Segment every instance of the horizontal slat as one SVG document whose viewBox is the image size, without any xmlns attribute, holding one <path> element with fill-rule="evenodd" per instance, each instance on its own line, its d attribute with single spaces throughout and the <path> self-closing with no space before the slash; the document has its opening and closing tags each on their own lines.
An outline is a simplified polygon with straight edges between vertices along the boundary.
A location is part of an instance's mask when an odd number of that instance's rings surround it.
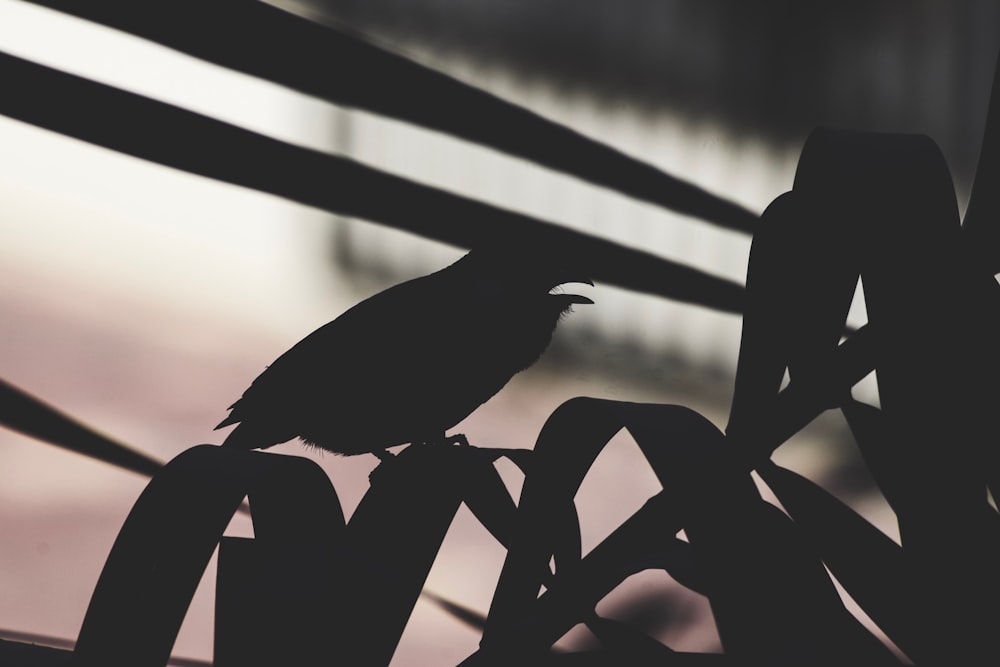
<svg viewBox="0 0 1000 667">
<path fill-rule="evenodd" d="M 744 208 L 532 112 L 434 70 L 377 47 L 353 35 L 311 21 L 256 0 L 176 0 L 169 2 L 118 0 L 32 0 L 28 1 L 118 29 L 222 66 L 265 79 L 341 105 L 355 107 L 447 133 L 503 151 L 651 203 L 726 227 L 750 233 L 758 216 Z"/>
<path fill-rule="evenodd" d="M 288 144 L 208 117 L 37 64 L 0 52 L 0 78 L 5 92 L 0 98 L 0 113 L 66 135 L 164 165 L 268 193 L 342 215 L 358 217 L 465 248 L 503 238 L 550 245 L 578 255 L 591 267 L 593 280 L 728 312 L 741 312 L 743 286 L 653 255 L 470 199 L 439 191 L 343 158 Z"/>
</svg>

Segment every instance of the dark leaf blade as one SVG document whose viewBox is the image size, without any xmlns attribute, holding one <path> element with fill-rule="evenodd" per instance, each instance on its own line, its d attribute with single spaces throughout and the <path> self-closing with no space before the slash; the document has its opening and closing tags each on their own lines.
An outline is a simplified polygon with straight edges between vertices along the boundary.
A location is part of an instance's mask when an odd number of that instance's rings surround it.
<svg viewBox="0 0 1000 667">
<path fill-rule="evenodd" d="M 993 526 L 984 510 L 989 461 L 996 459 L 982 434 L 994 431 L 990 414 L 995 408 L 983 395 L 995 397 L 995 378 L 1000 369 L 996 348 L 997 314 L 971 296 L 981 295 L 984 277 L 979 270 L 971 270 L 963 245 L 954 185 L 940 148 L 927 136 L 844 131 L 822 128 L 812 133 L 802 153 L 794 187 L 812 195 L 815 208 L 829 207 L 851 224 L 858 249 L 870 325 L 873 331 L 880 400 L 887 428 L 886 453 L 896 453 L 884 470 L 893 476 L 895 496 L 902 545 L 927 597 L 929 608 L 950 610 L 925 629 L 951 638 L 952 651 L 931 657 L 934 662 L 1000 659 L 1000 644 L 989 629 L 1000 623 L 1000 612 L 991 601 L 1000 593 L 1000 574 L 994 564 L 1000 556 Z"/>
<path fill-rule="evenodd" d="M 963 398 L 968 402 L 964 417 L 969 420 L 962 430 L 981 440 L 977 450 L 982 466 L 981 474 L 995 498 L 1000 497 L 1000 448 L 988 443 L 990 436 L 996 433 L 995 410 L 1000 401 L 1000 387 L 995 380 L 1000 374 L 1000 348 L 996 344 L 1000 337 L 1000 283 L 992 276 L 982 274 L 972 260 L 967 261 L 963 259 L 961 269 L 964 279 L 959 298 L 966 307 L 965 328 L 961 335 L 963 347 L 962 357 L 965 364 L 964 385 L 960 390 Z"/>
<path fill-rule="evenodd" d="M 463 661 L 463 667 L 508 663 L 511 653 L 524 657 L 527 650 L 531 661 L 544 664 L 547 648 L 576 624 L 591 617 L 597 602 L 629 576 L 646 569 L 678 566 L 682 569 L 691 568 L 685 553 L 675 553 L 677 546 L 686 545 L 661 528 L 674 522 L 671 506 L 660 496 L 655 496 L 585 556 L 576 567 L 558 570 L 554 578 L 546 583 L 547 589 L 537 600 L 513 617 L 512 624 L 505 629 L 491 628 L 493 642 Z"/>
<path fill-rule="evenodd" d="M 912 499 L 921 496 L 924 491 L 912 479 L 895 471 L 894 467 L 906 459 L 908 443 L 901 438 L 893 438 L 885 415 L 880 409 L 856 400 L 845 402 L 841 409 L 867 466 L 888 504 L 897 514 L 910 512 L 908 504 Z"/>
<path fill-rule="evenodd" d="M 342 595 L 352 604 L 344 639 L 337 648 L 344 655 L 365 655 L 369 660 L 365 664 L 388 664 L 393 654 L 450 525 L 466 494 L 468 484 L 481 474 L 483 466 L 492 467 L 492 457 L 473 447 L 417 446 L 408 446 L 395 457 L 382 463 L 372 474 L 372 484 L 348 522 L 345 568 L 349 574 Z"/>
<path fill-rule="evenodd" d="M 925 484 L 900 470 L 898 466 L 905 465 L 914 443 L 894 436 L 885 415 L 879 408 L 855 401 L 843 405 L 843 411 L 861 452 L 886 500 L 898 515 L 907 516 L 920 515 L 928 510 L 929 494 Z M 914 590 L 921 590 L 912 571 L 901 569 L 895 572 L 887 572 L 881 583 L 892 591 L 909 582 L 911 603 L 905 607 L 906 615 L 912 617 L 907 631 L 923 643 L 920 654 L 910 653 L 919 662 L 922 657 L 949 655 L 948 640 L 939 630 L 920 632 L 921 625 L 939 629 L 940 624 L 933 619 L 942 612 L 940 607 L 929 605 L 925 595 L 915 596 Z M 984 500 L 979 506 L 979 514 L 967 520 L 976 526 L 975 537 L 983 546 L 984 553 L 995 553 L 1000 550 L 1000 516 Z M 947 571 L 940 571 L 938 576 L 949 585 L 954 576 Z M 947 537 L 941 536 L 942 548 L 947 549 Z M 903 643 L 890 634 L 900 647 L 907 650 Z M 905 599 L 903 591 L 891 593 Z M 943 612 L 952 616 L 954 612 Z M 929 511 L 935 511 L 932 504 Z"/>
<path fill-rule="evenodd" d="M 531 471 L 525 478 L 518 506 L 520 515 L 519 530 L 509 549 L 492 602 L 482 645 L 489 645 L 497 637 L 509 637 L 511 630 L 534 602 L 542 585 L 548 576 L 550 560 L 553 554 L 552 529 L 572 501 L 580 484 L 600 451 L 621 426 L 612 416 L 591 413 L 593 401 L 589 399 L 575 399 L 563 404 L 549 417 L 536 442 Z M 544 643 L 532 646 L 531 651 L 545 650 L 549 645 Z"/>
<path fill-rule="evenodd" d="M 20 389 L 0 379 L 0 423 L 8 428 L 60 447 L 148 476 L 154 474 L 162 467 L 162 463 L 126 445 L 115 441 L 80 423 Z"/>
<path fill-rule="evenodd" d="M 327 476 L 315 463 L 304 458 L 245 451 L 203 444 L 182 452 L 155 474 L 129 513 L 110 552 L 92 596 L 79 634 L 74 657 L 81 664 L 165 664 L 195 590 L 223 533 L 245 496 L 265 508 L 296 507 L 295 515 L 264 510 L 253 517 L 260 544 L 277 570 L 268 570 L 256 593 L 275 603 L 261 608 L 277 624 L 295 618 L 299 623 L 285 622 L 280 635 L 294 645 L 329 652 L 330 642 L 319 642 L 311 636 L 309 622 L 323 620 L 332 608 L 324 605 L 321 615 L 315 612 L 316 601 L 332 599 L 331 563 L 335 563 L 343 532 L 339 502 Z M 288 580 L 297 577 L 312 584 L 301 588 Z M 293 561 L 298 568 L 287 569 Z"/>
<path fill-rule="evenodd" d="M 461 489 L 462 499 L 473 514 L 500 544 L 509 549 L 517 524 L 517 507 L 493 464 L 500 457 L 510 458 L 524 472 L 530 468 L 532 451 L 483 448 L 472 448 L 472 452 L 480 459 L 480 463 L 465 466 Z M 574 504 L 569 507 L 557 525 L 559 535 L 554 539 L 555 563 L 572 563 L 580 560 L 580 540 L 579 523 Z M 463 623 L 481 631 L 486 627 L 486 616 L 425 589 L 420 594 Z M 549 586 L 551 582 L 547 576 L 543 582 Z"/>
<path fill-rule="evenodd" d="M 705 653 L 673 652 L 669 654 L 658 652 L 654 655 L 636 655 L 608 649 L 587 651 L 558 653 L 538 657 L 532 664 L 542 667 L 621 667 L 625 665 L 632 667 L 742 667 L 744 663 L 732 660 L 729 656 L 719 654 Z M 489 667 L 499 667 L 510 663 L 489 663 Z"/>
<path fill-rule="evenodd" d="M 745 435 L 736 434 L 733 455 L 742 459 L 748 470 L 768 460 L 774 451 L 823 412 L 830 408 L 830 396 L 848 396 L 851 389 L 875 368 L 876 334 L 868 324 L 855 331 L 832 352 L 832 360 L 826 372 L 815 375 L 811 382 L 791 385 L 780 391 L 769 407 L 765 405 L 762 409 L 763 414 L 753 417 L 748 421 L 755 427 Z M 754 404 L 761 403 L 754 398 Z"/>
<path fill-rule="evenodd" d="M 508 641 L 528 646 L 549 646 L 576 624 L 590 617 L 599 601 L 631 575 L 649 569 L 665 569 L 682 583 L 700 592 L 706 592 L 709 585 L 693 559 L 690 545 L 674 537 L 663 527 L 678 524 L 677 511 L 661 493 L 649 501 L 584 557 L 576 568 L 558 572 L 545 591 L 532 606 L 519 616 L 510 634 L 502 633 L 500 642 Z M 503 639 L 512 635 L 514 639 Z"/>
<path fill-rule="evenodd" d="M 530 450 L 494 450 L 482 448 L 473 448 L 474 453 L 481 459 L 481 465 L 470 465 L 465 468 L 463 492 L 463 501 L 473 514 L 498 542 L 506 548 L 510 548 L 517 526 L 517 506 L 492 463 L 501 456 L 509 458 L 523 471 L 530 468 Z M 581 538 L 579 520 L 573 501 L 567 501 L 559 511 L 561 518 L 554 523 L 552 536 L 553 558 L 557 567 L 572 567 L 581 557 Z"/>
<path fill-rule="evenodd" d="M 979 158 L 963 223 L 963 233 L 966 250 L 984 274 L 992 276 L 1000 272 L 1000 186 L 1000 109 L 1000 53 L 996 61 Z"/>
<path fill-rule="evenodd" d="M 725 555 L 724 561 L 713 559 L 705 566 L 715 565 L 716 578 L 712 580 L 713 609 L 726 652 L 751 664 L 802 664 L 839 666 L 844 664 L 899 665 L 896 656 L 847 611 L 815 552 L 788 518 L 774 506 L 762 501 L 746 504 L 733 513 L 731 524 L 706 526 L 715 534 L 707 536 L 715 553 Z M 693 544 L 704 535 L 687 528 Z"/>
<path fill-rule="evenodd" d="M 758 216 L 746 209 L 527 110 L 329 26 L 323 26 L 263 2 L 248 0 L 150 2 L 139 4 L 121 0 L 29 0 L 39 4 L 131 33 L 208 61 L 278 83 L 338 104 L 356 107 L 449 133 L 526 159 L 671 210 L 745 232 L 751 231 Z"/>
<path fill-rule="evenodd" d="M 511 545 L 495 594 L 483 643 L 487 650 L 476 655 L 476 660 L 490 660 L 491 651 L 497 648 L 539 655 L 574 624 L 592 612 L 594 604 L 625 577 L 644 567 L 662 565 L 654 553 L 664 537 L 669 542 L 679 528 L 649 509 L 630 519 L 575 566 L 569 567 L 557 558 L 556 573 L 546 593 L 538 600 L 539 608 L 534 608 L 536 596 L 547 575 L 549 558 L 558 547 L 558 525 L 584 477 L 599 453 L 615 433 L 625 424 L 615 402 L 578 398 L 563 404 L 547 421 L 536 444 L 534 459 L 525 481 L 519 506 L 522 525 L 518 540 Z M 652 549 L 644 548 L 652 538 L 657 546 Z"/>
<path fill-rule="evenodd" d="M 842 603 L 817 554 L 785 515 L 759 497 L 745 466 L 740 443 L 729 443 L 712 424 L 693 411 L 670 406 L 642 409 L 633 404 L 622 404 L 619 408 L 630 413 L 628 426 L 653 466 L 677 509 L 683 508 L 682 525 L 699 559 L 698 574 L 706 586 L 724 648 L 737 659 L 765 665 L 769 660 L 792 660 L 801 664 L 838 664 L 845 659 L 871 664 L 897 664 L 891 653 L 850 615 Z"/>
<path fill-rule="evenodd" d="M 586 626 L 601 642 L 607 649 L 620 653 L 627 661 L 637 660 L 642 663 L 647 662 L 671 665 L 676 653 L 668 647 L 631 626 L 614 619 L 606 618 L 595 615 L 586 621 Z"/>
<path fill-rule="evenodd" d="M 452 616 L 472 628 L 481 632 L 484 628 L 486 623 L 486 618 L 485 614 L 471 609 L 461 604 L 430 591 L 424 590 L 421 596 L 427 599 Z"/>
<path fill-rule="evenodd" d="M 670 564 L 670 558 L 657 558 L 657 549 L 669 550 L 678 529 L 685 528 L 700 559 L 694 573 L 697 586 L 709 591 L 724 642 L 731 644 L 736 658 L 758 660 L 779 655 L 793 655 L 802 662 L 820 661 L 831 656 L 861 656 L 872 664 L 896 664 L 890 652 L 846 611 L 818 557 L 810 551 L 785 516 L 759 499 L 748 472 L 726 446 L 723 435 L 699 414 L 678 406 L 648 405 L 578 398 L 561 406 L 545 425 L 536 448 L 536 463 L 543 467 L 547 455 L 560 464 L 558 473 L 526 479 L 520 506 L 527 529 L 521 543 L 515 542 L 508 555 L 484 635 L 483 648 L 462 665 L 489 664 L 499 656 L 539 655 L 575 623 L 590 616 L 594 604 L 633 570 Z M 622 427 L 629 428 L 666 490 L 582 559 L 580 566 L 565 573 L 557 571 L 550 589 L 536 599 L 539 583 L 536 572 L 549 557 L 545 533 L 556 498 L 572 494 L 601 447 Z M 685 565 L 684 553 L 673 561 Z"/>
<path fill-rule="evenodd" d="M 0 424 L 29 436 L 109 464 L 147 476 L 153 476 L 162 468 L 163 463 L 128 445 L 113 440 L 18 388 L 0 379 Z M 249 514 L 249 506 L 244 503 L 237 510 L 242 513 Z"/>
<path fill-rule="evenodd" d="M 829 382 L 833 375 L 838 343 L 845 330 L 845 321 L 859 277 L 859 261 L 853 248 L 855 240 L 849 229 L 841 229 L 839 220 L 822 207 L 814 207 L 807 193 L 792 191 L 782 195 L 768 206 L 754 235 L 747 275 L 747 297 L 731 414 L 726 430 L 728 438 L 753 440 L 768 427 L 756 421 L 771 414 L 784 371 L 788 370 L 792 386 L 817 402 L 821 408 L 835 407 L 850 391 Z"/>
<path fill-rule="evenodd" d="M 699 559 L 695 549 L 687 541 L 674 537 L 666 544 L 651 552 L 648 557 L 648 561 L 642 565 L 640 569 L 662 569 L 681 585 L 695 592 L 707 597 L 712 593 L 710 579 L 705 573 L 699 563 Z M 641 571 L 637 566 L 636 572 Z"/>
<path fill-rule="evenodd" d="M 944 646 L 934 648 L 933 644 L 941 639 L 938 635 L 920 631 L 922 617 L 929 613 L 925 606 L 919 580 L 915 579 L 901 547 L 849 507 L 814 483 L 798 474 L 774 464 L 758 467 L 760 476 L 774 492 L 791 517 L 814 545 L 832 573 L 868 615 L 903 652 L 920 664 L 930 655 L 941 654 Z"/>
<path fill-rule="evenodd" d="M 790 278 L 783 269 L 783 259 L 789 252 L 788 243 L 782 234 L 784 220 L 794 217 L 794 199 L 789 192 L 775 199 L 763 212 L 751 244 L 746 283 L 746 298 L 732 402 L 726 433 L 734 442 L 760 433 L 764 429 L 758 420 L 772 411 L 788 361 L 784 343 L 788 337 L 786 304 L 779 297 L 783 284 Z"/>
<path fill-rule="evenodd" d="M 516 524 L 517 507 L 507 488 L 493 464 L 491 452 L 482 452 L 488 455 L 482 458 L 481 465 L 469 465 L 464 479 L 463 500 L 467 507 L 488 532 L 504 547 L 509 546 Z"/>
<path fill-rule="evenodd" d="M 576 254 L 591 270 L 593 280 L 728 312 L 741 312 L 743 286 L 626 246 L 426 186 L 339 157 L 295 146 L 195 113 L 0 53 L 0 76 L 6 91 L 0 98 L 0 114 L 120 152 L 188 172 L 264 192 L 341 215 L 358 217 L 461 247 L 491 243 L 499 238 L 521 239 L 527 244 L 543 244 Z"/>
</svg>

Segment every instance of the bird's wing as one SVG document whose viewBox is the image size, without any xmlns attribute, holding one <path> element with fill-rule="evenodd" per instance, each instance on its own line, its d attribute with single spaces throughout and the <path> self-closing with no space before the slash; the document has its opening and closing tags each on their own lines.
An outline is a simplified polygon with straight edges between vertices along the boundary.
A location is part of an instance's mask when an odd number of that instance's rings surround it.
<svg viewBox="0 0 1000 667">
<path fill-rule="evenodd" d="M 354 306 L 339 317 L 303 338 L 266 368 L 230 408 L 230 413 L 216 428 L 238 423 L 249 417 L 279 416 L 326 407 L 344 413 L 375 400 L 398 404 L 412 396 L 415 382 L 426 382 L 442 352 L 445 342 L 443 330 L 461 308 L 447 281 L 442 281 L 436 273 L 389 288 Z"/>
</svg>

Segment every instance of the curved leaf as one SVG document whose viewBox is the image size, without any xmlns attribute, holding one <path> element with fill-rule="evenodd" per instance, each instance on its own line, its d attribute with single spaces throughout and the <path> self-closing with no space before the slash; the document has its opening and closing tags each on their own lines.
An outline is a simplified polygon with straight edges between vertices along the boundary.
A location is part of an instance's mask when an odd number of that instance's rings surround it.
<svg viewBox="0 0 1000 667">
<path fill-rule="evenodd" d="M 600 617 L 595 614 L 585 622 L 587 627 L 607 649 L 621 654 L 623 660 L 654 664 L 671 665 L 676 653 L 668 647 L 629 625 L 616 620 Z"/>
<path fill-rule="evenodd" d="M 394 458 L 382 463 L 372 476 L 372 484 L 348 522 L 345 567 L 351 574 L 342 596 L 351 603 L 348 635 L 338 648 L 344 655 L 363 656 L 361 664 L 388 665 L 453 518 L 469 491 L 469 486 L 495 475 L 493 464 L 497 454 L 471 447 L 408 446 Z M 480 505 L 491 516 L 503 504 L 501 500 Z M 490 486 L 499 494 L 508 495 L 506 488 L 498 478 Z M 504 535 L 503 518 L 496 531 Z M 473 618 L 463 613 L 464 621 Z"/>
<path fill-rule="evenodd" d="M 819 560 L 784 515 L 761 500 L 739 458 L 732 455 L 721 433 L 700 415 L 680 406 L 648 405 L 578 398 L 563 404 L 548 420 L 536 445 L 536 470 L 525 481 L 520 504 L 523 531 L 510 549 L 488 619 L 481 650 L 462 665 L 492 664 L 497 658 L 540 655 L 573 624 L 590 617 L 594 604 L 626 574 L 622 549 L 633 548 L 634 564 L 649 564 L 651 538 L 669 544 L 677 530 L 684 527 L 699 558 L 697 575 L 709 594 L 724 643 L 737 659 L 765 660 L 784 655 L 805 663 L 861 656 L 871 664 L 895 664 L 891 654 L 847 612 Z M 572 496 L 600 449 L 622 426 L 630 430 L 664 487 L 664 492 L 625 523 L 566 574 L 557 570 L 550 590 L 538 598 L 539 571 L 550 555 L 546 530 L 561 499 Z M 649 517 L 660 519 L 656 529 L 648 525 Z"/>
<path fill-rule="evenodd" d="M 256 591 L 269 635 L 257 635 L 261 648 L 317 657 L 335 649 L 336 643 L 315 632 L 317 625 L 327 625 L 334 607 L 325 603 L 333 598 L 333 568 L 344 533 L 343 517 L 335 492 L 324 472 L 309 459 L 203 445 L 182 452 L 153 477 L 131 510 L 110 553 L 93 594 L 74 650 L 74 659 L 82 665 L 126 664 L 139 666 L 165 664 L 183 617 L 205 568 L 234 512 L 247 494 L 256 506 L 254 525 L 269 576 L 262 577 Z M 311 586 L 299 586 L 288 577 L 308 578 Z"/>
<path fill-rule="evenodd" d="M 902 544 L 931 609 L 949 610 L 922 629 L 945 636 L 949 651 L 932 657 L 934 661 L 968 661 L 991 656 L 1000 661 L 1000 646 L 989 629 L 1000 623 L 1000 612 L 992 602 L 1000 592 L 1000 577 L 994 565 L 1000 554 L 994 523 L 984 511 L 989 462 L 997 459 L 982 437 L 993 429 L 991 413 L 997 396 L 994 386 L 1000 367 L 995 341 L 1000 334 L 998 303 L 972 300 L 971 295 L 984 295 L 983 282 L 992 279 L 971 266 L 962 243 L 954 186 L 939 148 L 926 136 L 856 132 L 819 128 L 809 137 L 798 167 L 794 189 L 805 197 L 805 210 L 840 217 L 858 258 L 874 340 L 880 399 L 885 420 L 884 450 L 881 482 L 889 481 L 899 519 Z"/>
<path fill-rule="evenodd" d="M 933 615 L 936 611 L 927 608 L 921 589 L 921 582 L 914 574 L 901 547 L 849 507 L 809 480 L 774 463 L 760 466 L 758 472 L 813 544 L 835 577 L 868 615 L 904 653 L 921 665 L 928 656 L 948 654 L 946 646 L 933 646 L 944 639 L 939 634 L 922 631 L 924 616 Z"/>
</svg>

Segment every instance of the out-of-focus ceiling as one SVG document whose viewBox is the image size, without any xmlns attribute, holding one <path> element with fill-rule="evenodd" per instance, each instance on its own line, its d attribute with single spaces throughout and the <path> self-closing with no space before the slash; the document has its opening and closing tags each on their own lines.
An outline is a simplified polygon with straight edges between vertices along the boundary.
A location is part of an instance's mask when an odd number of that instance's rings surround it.
<svg viewBox="0 0 1000 667">
<path fill-rule="evenodd" d="M 700 1 L 664 0 L 542 0 L 294 0 L 295 5 L 389 43 L 454 54 L 512 70 L 520 76 L 545 79 L 549 84 L 589 92 L 613 102 L 639 105 L 654 113 L 658 107 L 705 118 L 777 142 L 799 142 L 816 125 L 837 125 L 861 129 L 926 133 L 941 145 L 959 181 L 967 180 L 974 169 L 1000 36 L 1000 3 L 983 0 L 944 2 L 904 0 L 852 0 L 836 3 L 804 3 L 797 0 Z"/>
</svg>

